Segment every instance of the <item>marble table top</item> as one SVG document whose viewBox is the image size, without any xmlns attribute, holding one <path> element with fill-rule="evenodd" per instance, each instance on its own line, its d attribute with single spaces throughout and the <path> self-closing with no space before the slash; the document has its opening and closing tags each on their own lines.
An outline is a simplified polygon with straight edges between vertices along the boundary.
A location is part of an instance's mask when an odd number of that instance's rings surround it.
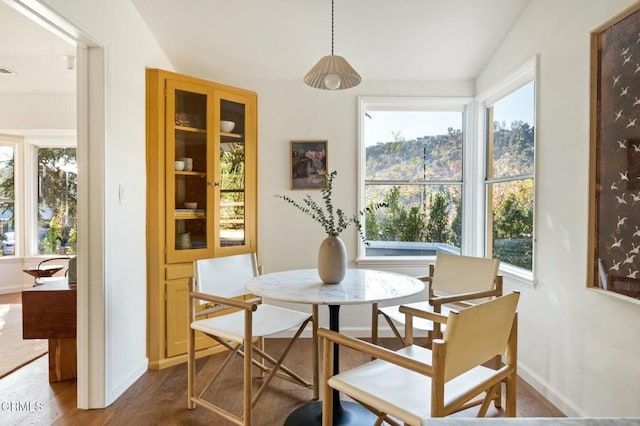
<svg viewBox="0 0 640 426">
<path fill-rule="evenodd" d="M 270 299 L 288 302 L 311 304 L 338 305 L 371 303 L 400 298 L 416 294 L 424 290 L 425 285 L 422 281 L 406 275 L 390 272 L 362 269 L 348 269 L 345 277 L 341 283 L 335 284 L 324 284 L 321 280 L 316 269 L 300 269 L 271 273 L 259 276 L 246 283 L 247 290 L 252 293 Z"/>
</svg>

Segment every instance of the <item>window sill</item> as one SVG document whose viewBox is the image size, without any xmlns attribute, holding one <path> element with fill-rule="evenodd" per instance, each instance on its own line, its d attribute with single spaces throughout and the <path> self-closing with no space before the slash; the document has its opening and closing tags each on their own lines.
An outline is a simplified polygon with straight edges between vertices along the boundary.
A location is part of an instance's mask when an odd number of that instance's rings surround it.
<svg viewBox="0 0 640 426">
<path fill-rule="evenodd" d="M 435 256 L 422 257 L 418 256 L 383 256 L 379 257 L 358 258 L 355 261 L 357 267 L 422 267 L 435 262 Z M 534 288 L 537 282 L 532 272 L 507 264 L 502 264 L 499 273 L 505 278 L 514 283 L 530 288 Z"/>
<path fill-rule="evenodd" d="M 532 288 L 536 287 L 537 281 L 534 276 L 533 272 L 525 270 L 524 269 L 507 264 L 501 264 L 499 272 L 503 277 L 517 284 L 527 287 Z"/>
<path fill-rule="evenodd" d="M 422 266 L 422 267 L 435 262 L 435 256 L 382 256 L 378 257 L 373 257 L 359 258 L 355 260 L 356 266 L 359 267 L 367 266 L 384 267 L 386 266 L 401 267 L 405 266 L 410 267 Z"/>
</svg>

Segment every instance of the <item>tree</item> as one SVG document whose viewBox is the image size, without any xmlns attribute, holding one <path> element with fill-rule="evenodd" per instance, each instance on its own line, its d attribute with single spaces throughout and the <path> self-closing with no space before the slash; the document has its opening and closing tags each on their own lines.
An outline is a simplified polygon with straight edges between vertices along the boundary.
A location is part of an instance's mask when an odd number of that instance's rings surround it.
<svg viewBox="0 0 640 426">
<path fill-rule="evenodd" d="M 75 242 L 77 238 L 77 173 L 76 148 L 39 148 L 38 152 L 39 182 L 39 206 L 38 211 L 40 227 L 47 230 L 39 249 L 41 254 L 54 254 L 58 252 L 58 247 L 62 247 L 66 254 L 75 252 Z"/>
<path fill-rule="evenodd" d="M 433 195 L 429 215 L 429 221 L 426 226 L 426 237 L 428 241 L 435 242 L 448 243 L 450 240 L 450 232 L 448 224 L 449 220 L 447 211 L 448 203 L 445 194 L 438 192 Z"/>
</svg>

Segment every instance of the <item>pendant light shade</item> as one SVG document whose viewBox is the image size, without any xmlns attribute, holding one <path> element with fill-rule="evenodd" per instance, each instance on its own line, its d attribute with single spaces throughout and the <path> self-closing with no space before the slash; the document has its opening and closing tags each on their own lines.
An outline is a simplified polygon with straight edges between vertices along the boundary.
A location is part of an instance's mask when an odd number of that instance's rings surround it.
<svg viewBox="0 0 640 426">
<path fill-rule="evenodd" d="M 327 90 L 342 90 L 357 86 L 361 81 L 361 77 L 351 66 L 344 57 L 333 54 L 334 50 L 334 2 L 332 1 L 332 22 L 331 55 L 323 56 L 310 71 L 305 76 L 303 80 L 310 87 Z"/>
<path fill-rule="evenodd" d="M 361 81 L 361 77 L 342 56 L 336 55 L 329 55 L 321 58 L 315 66 L 305 75 L 304 80 L 305 84 L 315 88 L 329 90 L 337 90 L 346 89 L 357 86 Z"/>
</svg>

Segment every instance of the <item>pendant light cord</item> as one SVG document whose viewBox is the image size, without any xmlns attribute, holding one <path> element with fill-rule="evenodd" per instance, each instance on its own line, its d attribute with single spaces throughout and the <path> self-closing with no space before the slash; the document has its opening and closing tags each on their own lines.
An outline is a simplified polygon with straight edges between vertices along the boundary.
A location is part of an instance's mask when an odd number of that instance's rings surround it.
<svg viewBox="0 0 640 426">
<path fill-rule="evenodd" d="M 333 57 L 334 53 L 334 0 L 332 0 L 332 8 L 331 13 L 332 11 L 331 18 L 331 54 Z"/>
</svg>

